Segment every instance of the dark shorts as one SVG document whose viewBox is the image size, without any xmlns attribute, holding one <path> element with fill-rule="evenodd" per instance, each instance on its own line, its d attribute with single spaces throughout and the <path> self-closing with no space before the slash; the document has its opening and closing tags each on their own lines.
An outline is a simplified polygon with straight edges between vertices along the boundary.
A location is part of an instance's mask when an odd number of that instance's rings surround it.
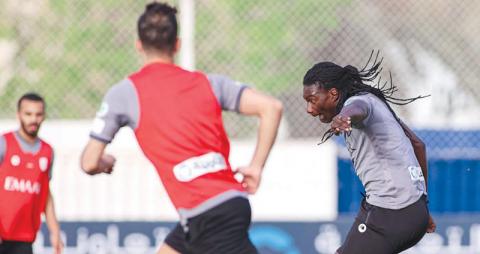
<svg viewBox="0 0 480 254">
<path fill-rule="evenodd" d="M 0 254 L 33 254 L 32 245 L 32 243 L 30 242 L 10 241 L 4 240 L 0 243 Z"/>
<path fill-rule="evenodd" d="M 364 199 L 361 204 L 360 210 L 353 225 L 350 230 L 344 243 L 336 252 L 340 254 L 362 254 L 366 253 L 379 254 L 384 254 L 399 253 L 413 246 L 420 241 L 426 232 L 428 224 L 429 214 L 427 206 L 426 197 L 422 196 L 418 201 L 404 208 L 397 210 L 387 209 L 368 204 Z"/>
<path fill-rule="evenodd" d="M 240 197 L 229 200 L 197 216 L 188 219 L 186 224 L 187 232 L 184 231 L 183 226 L 179 223 L 169 234 L 165 240 L 166 244 L 177 251 L 183 254 L 206 254 L 210 253 L 215 254 L 254 254 L 258 253 L 248 236 L 248 232 L 251 220 L 251 208 L 248 199 Z"/>
</svg>

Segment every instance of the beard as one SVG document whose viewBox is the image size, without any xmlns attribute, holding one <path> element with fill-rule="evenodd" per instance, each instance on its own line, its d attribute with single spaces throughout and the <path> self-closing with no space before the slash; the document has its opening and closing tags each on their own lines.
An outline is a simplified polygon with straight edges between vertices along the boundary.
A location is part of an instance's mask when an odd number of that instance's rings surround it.
<svg viewBox="0 0 480 254">
<path fill-rule="evenodd" d="M 21 127 L 24 133 L 33 138 L 36 138 L 38 134 L 39 128 L 40 127 L 39 124 L 30 124 L 28 125 L 23 122 L 21 122 Z M 29 130 L 29 126 L 30 128 L 31 126 L 35 126 L 37 127 L 33 130 Z"/>
</svg>

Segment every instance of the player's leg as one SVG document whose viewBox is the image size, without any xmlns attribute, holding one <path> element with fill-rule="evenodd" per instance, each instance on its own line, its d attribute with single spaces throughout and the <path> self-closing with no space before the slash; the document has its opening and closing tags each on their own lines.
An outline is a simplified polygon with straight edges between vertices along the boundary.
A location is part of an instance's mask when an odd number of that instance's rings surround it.
<svg viewBox="0 0 480 254">
<path fill-rule="evenodd" d="M 395 224 L 395 226 L 392 226 L 392 239 L 394 239 L 396 247 L 396 252 L 399 253 L 412 247 L 418 243 L 423 237 L 426 233 L 427 228 L 428 224 L 429 214 L 425 195 L 422 198 L 413 204 L 407 207 L 393 212 L 392 220 Z"/>
<path fill-rule="evenodd" d="M 1 240 L 1 237 L 0 239 L 0 254 L 4 254 L 8 253 L 8 247 L 6 242 Z"/>
<path fill-rule="evenodd" d="M 239 254 L 256 254 L 258 253 L 249 238 L 248 233 L 251 221 L 251 208 L 248 199 L 239 197 L 227 201 L 217 206 L 198 216 L 189 219 L 187 224 L 189 229 L 188 236 L 188 246 L 191 253 L 197 254 L 216 254 L 220 253 Z"/>
<path fill-rule="evenodd" d="M 164 243 L 160 248 L 157 253 L 158 254 L 183 254 L 179 252 L 178 252 L 167 244 Z"/>
<path fill-rule="evenodd" d="M 0 253 L 3 254 L 33 254 L 33 252 L 32 243 L 28 242 L 10 241 L 4 241 L 0 246 Z M 2 247 L 3 244 L 3 249 Z"/>
<path fill-rule="evenodd" d="M 178 223 L 176 227 L 168 234 L 164 242 L 158 251 L 157 254 L 187 254 L 189 253 L 186 246 L 186 235 L 180 223 Z"/>
<path fill-rule="evenodd" d="M 362 254 L 366 253 L 385 254 L 390 254 L 394 253 L 394 248 L 392 244 L 385 235 L 385 228 L 377 214 L 376 207 L 368 204 L 364 199 L 361 204 L 360 210 L 342 246 L 338 249 L 336 253 L 341 254 Z"/>
</svg>

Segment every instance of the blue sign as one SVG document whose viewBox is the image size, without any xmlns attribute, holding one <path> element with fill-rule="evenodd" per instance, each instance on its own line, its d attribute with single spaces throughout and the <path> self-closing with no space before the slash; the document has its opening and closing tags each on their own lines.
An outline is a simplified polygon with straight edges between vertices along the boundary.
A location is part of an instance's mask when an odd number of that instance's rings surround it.
<svg viewBox="0 0 480 254">
<path fill-rule="evenodd" d="M 162 243 L 166 236 L 173 227 L 175 223 L 139 222 L 61 222 L 63 239 L 66 244 L 65 254 L 138 254 L 153 253 Z M 353 217 L 342 217 L 335 221 L 329 222 L 254 222 L 251 228 L 250 235 L 252 241 L 262 254 L 331 254 L 341 245 L 353 221 Z M 419 244 L 404 253 L 429 254 L 440 254 L 444 253 L 467 254 L 480 253 L 480 214 L 472 214 L 468 215 L 449 215 L 435 216 L 437 227 L 437 233 L 427 234 Z M 44 224 L 34 245 L 35 253 L 43 254 L 51 253 L 47 230 Z"/>
</svg>

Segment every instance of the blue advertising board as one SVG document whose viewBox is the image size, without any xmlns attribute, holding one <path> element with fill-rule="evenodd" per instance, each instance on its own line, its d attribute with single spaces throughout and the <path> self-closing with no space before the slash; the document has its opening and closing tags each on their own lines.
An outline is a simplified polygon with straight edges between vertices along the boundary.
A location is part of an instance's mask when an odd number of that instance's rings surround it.
<svg viewBox="0 0 480 254">
<path fill-rule="evenodd" d="M 432 213 L 460 213 L 480 212 L 480 131 L 437 131 L 421 130 L 416 132 L 419 137 L 426 143 L 428 162 L 428 182 L 429 208 Z M 341 147 L 337 162 L 338 170 L 338 209 L 339 213 L 356 213 L 362 198 L 361 193 L 364 189 L 356 174 L 346 149 L 342 148 Z M 340 138 L 336 139 L 338 145 L 343 146 L 343 139 Z"/>
<path fill-rule="evenodd" d="M 66 243 L 66 254 L 124 254 L 129 253 L 134 254 L 155 253 L 156 248 L 161 245 L 165 237 L 173 227 L 174 223 L 146 222 L 61 222 L 62 233 Z M 349 216 L 330 222 L 254 222 L 250 231 L 250 238 L 262 254 L 326 254 L 334 253 L 345 237 L 353 221 L 353 217 Z M 436 233 L 428 234 L 417 246 L 404 253 L 412 253 L 423 254 L 432 253 L 439 254 L 446 253 L 467 254 L 480 253 L 480 214 L 465 216 L 461 215 L 435 216 L 438 227 Z M 34 246 L 36 254 L 51 253 L 47 228 L 43 225 Z"/>
</svg>

